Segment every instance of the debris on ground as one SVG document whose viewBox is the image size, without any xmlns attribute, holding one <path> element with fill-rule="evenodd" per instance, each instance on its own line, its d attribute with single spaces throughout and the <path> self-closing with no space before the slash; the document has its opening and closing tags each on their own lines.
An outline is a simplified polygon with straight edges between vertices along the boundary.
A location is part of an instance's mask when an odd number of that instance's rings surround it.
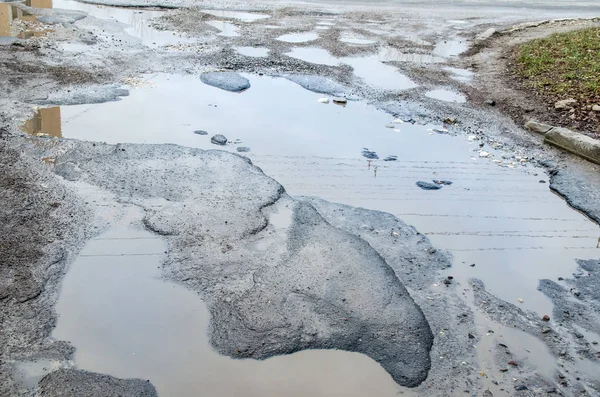
<svg viewBox="0 0 600 397">
<path fill-rule="evenodd" d="M 227 144 L 227 139 L 224 135 L 218 134 L 216 135 L 214 135 L 211 139 L 211 143 L 223 146 Z"/>
<path fill-rule="evenodd" d="M 424 190 L 438 190 L 442 188 L 442 186 L 432 183 L 423 181 L 419 181 L 415 184 L 419 187 Z"/>
</svg>

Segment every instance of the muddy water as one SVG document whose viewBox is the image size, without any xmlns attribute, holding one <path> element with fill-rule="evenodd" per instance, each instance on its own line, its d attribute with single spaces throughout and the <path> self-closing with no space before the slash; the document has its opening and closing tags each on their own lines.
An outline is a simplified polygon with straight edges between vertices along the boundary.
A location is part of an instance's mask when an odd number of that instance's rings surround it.
<svg viewBox="0 0 600 397">
<path fill-rule="evenodd" d="M 598 227 L 578 212 L 573 211 L 558 197 L 550 192 L 544 172 L 516 159 L 504 160 L 493 149 L 483 148 L 502 161 L 502 167 L 488 158 L 479 157 L 479 142 L 433 132 L 434 126 L 419 126 L 408 123 L 391 125 L 392 117 L 362 102 L 349 102 L 346 107 L 316 103 L 321 95 L 310 92 L 285 79 L 248 76 L 253 87 L 241 94 L 234 94 L 202 84 L 197 77 L 158 75 L 149 78 L 154 84 L 132 90 L 130 96 L 113 103 L 61 107 L 62 131 L 64 137 L 110 142 L 162 143 L 171 142 L 187 146 L 235 151 L 238 146 L 249 146 L 252 151 L 247 155 L 268 174 L 281 182 L 292 195 L 316 195 L 332 201 L 393 213 L 430 237 L 435 246 L 452 251 L 455 258 L 453 272 L 456 279 L 464 283 L 471 277 L 481 278 L 494 295 L 541 315 L 551 313 L 551 303 L 537 288 L 538 279 L 568 277 L 576 268 L 575 258 L 588 259 L 597 255 Z M 420 190 L 414 182 L 447 179 L 455 182 L 437 191 Z M 214 134 L 224 134 L 231 143 L 223 148 L 212 145 L 209 138 Z M 380 159 L 370 163 L 361 154 L 364 147 L 376 152 Z M 198 129 L 209 131 L 209 136 L 199 136 L 192 132 Z M 273 103 L 291 103 L 273 112 Z M 381 161 L 388 155 L 397 155 L 397 161 Z"/>
<path fill-rule="evenodd" d="M 516 159 L 501 159 L 502 153 L 485 147 L 492 157 L 479 157 L 479 142 L 433 131 L 441 126 L 421 126 L 404 123 L 390 124 L 394 118 L 362 102 L 350 101 L 346 107 L 317 103 L 320 96 L 282 78 L 247 76 L 253 86 L 241 94 L 234 94 L 205 85 L 195 76 L 146 75 L 152 83 L 132 90 L 130 96 L 111 103 L 61 107 L 62 136 L 92 141 L 150 143 L 173 143 L 200 148 L 236 151 L 237 146 L 249 146 L 252 151 L 247 155 L 270 176 L 282 183 L 291 195 L 314 195 L 332 201 L 393 213 L 427 235 L 437 247 L 449 250 L 454 256 L 453 277 L 466 289 L 468 278 L 479 277 L 496 296 L 540 315 L 552 313 L 552 303 L 537 289 L 538 279 L 568 277 L 576 268 L 575 258 L 588 259 L 597 256 L 598 227 L 549 191 L 546 176 L 543 171 Z M 168 362 L 164 370 L 148 359 L 135 364 L 136 340 L 132 340 L 131 357 L 122 357 L 123 345 L 104 360 L 94 358 L 104 350 L 98 346 L 85 353 L 89 341 L 74 338 L 91 338 L 78 330 L 75 320 L 71 320 L 71 334 L 62 336 L 81 349 L 75 361 L 84 368 L 126 376 L 150 378 L 160 389 L 162 381 L 186 387 L 178 371 L 160 381 L 161 371 L 178 367 L 177 360 L 193 368 L 203 368 L 199 373 L 215 393 L 232 393 L 243 388 L 269 395 L 274 389 L 264 389 L 275 377 L 282 380 L 278 387 L 294 384 L 290 389 L 276 389 L 282 394 L 291 395 L 313 384 L 310 394 L 318 394 L 334 383 L 321 383 L 310 375 L 300 381 L 296 373 L 319 375 L 326 356 L 346 353 L 329 352 L 317 357 L 314 352 L 275 358 L 257 366 L 271 374 L 270 380 L 241 385 L 209 371 L 214 367 L 233 371 L 225 358 L 216 356 L 212 365 L 189 363 L 196 356 L 208 355 L 206 341 L 190 356 L 173 347 L 175 354 L 183 356 Z M 102 316 L 90 316 L 94 322 L 114 316 L 113 324 L 133 316 L 145 315 L 142 323 L 151 322 L 177 323 L 171 317 L 183 313 L 202 313 L 202 304 L 192 300 L 192 293 L 164 284 L 142 287 L 160 296 L 162 288 L 171 288 L 176 302 L 164 301 L 171 309 L 152 311 L 153 296 L 132 305 L 126 315 L 105 306 Z M 493 329 L 524 359 L 539 367 L 542 374 L 550 374 L 550 356 L 538 340 L 494 324 Z M 346 381 L 356 378 L 361 385 L 389 385 L 389 379 L 376 370 L 363 368 L 363 356 L 336 356 L 331 368 L 347 368 Z M 206 314 L 199 314 L 196 322 L 174 328 L 186 335 L 174 335 L 158 330 L 152 349 L 163 349 L 161 341 L 199 337 L 206 327 Z M 143 263 L 131 274 L 145 274 L 154 283 L 161 250 L 149 256 L 155 263 L 145 270 Z M 450 180 L 454 183 L 437 191 L 425 191 L 416 186 L 415 181 Z M 73 285 L 86 285 L 75 265 L 65 282 L 65 292 Z M 225 148 L 210 144 L 212 134 L 224 134 L 231 141 Z M 377 153 L 379 159 L 369 161 L 360 154 L 366 148 Z M 478 329 L 482 338 L 489 321 L 479 315 Z M 277 371 L 292 367 L 296 369 L 295 384 L 288 375 Z M 83 313 L 81 308 L 69 307 L 60 312 Z M 481 366 L 490 361 L 489 354 L 481 354 Z M 376 382 L 357 377 L 362 373 L 370 374 Z M 209 131 L 208 137 L 193 134 L 198 129 Z M 150 350 L 154 357 L 169 353 L 161 350 Z M 389 155 L 397 155 L 397 161 L 382 161 Z M 385 389 L 374 394 L 387 395 L 393 388 Z M 71 302 L 85 301 L 78 294 Z M 289 359 L 297 364 L 279 364 Z M 136 332 L 116 329 L 128 335 Z"/>
<path fill-rule="evenodd" d="M 217 354 L 208 343 L 206 335 L 209 319 L 209 312 L 197 294 L 178 285 L 160 279 L 160 268 L 166 245 L 160 238 L 146 231 L 122 225 L 90 241 L 73 264 L 64 280 L 57 308 L 59 320 L 52 337 L 71 342 L 76 348 L 75 362 L 78 368 L 110 374 L 120 377 L 133 377 L 150 380 L 161 396 L 189 397 L 201 395 L 220 396 L 363 396 L 368 395 L 395 396 L 398 388 L 389 375 L 374 361 L 361 354 L 330 350 L 316 350 L 276 357 L 263 361 L 231 359 Z M 278 212 L 271 216 L 273 226 L 281 228 L 289 226 L 289 214 Z"/>
</svg>

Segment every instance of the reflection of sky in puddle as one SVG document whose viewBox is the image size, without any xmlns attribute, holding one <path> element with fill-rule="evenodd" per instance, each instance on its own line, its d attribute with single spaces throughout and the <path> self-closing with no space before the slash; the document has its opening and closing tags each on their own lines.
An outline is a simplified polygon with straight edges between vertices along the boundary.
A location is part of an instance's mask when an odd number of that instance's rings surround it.
<svg viewBox="0 0 600 397">
<path fill-rule="evenodd" d="M 230 93 L 202 84 L 197 77 L 160 75 L 153 78 L 154 87 L 137 88 L 120 101 L 93 105 L 66 106 L 61 108 L 63 120 L 62 131 L 65 137 L 109 142 L 162 143 L 166 142 L 208 149 L 222 149 L 210 143 L 210 136 L 220 133 L 252 149 L 248 156 L 270 176 L 281 182 L 291 195 L 315 195 L 331 201 L 389 212 L 406 221 L 428 236 L 437 247 L 450 250 L 455 258 L 452 273 L 458 282 L 464 283 L 471 277 L 481 278 L 492 293 L 509 302 L 515 303 L 517 298 L 525 299 L 520 308 L 544 314 L 551 313 L 551 302 L 537 289 L 538 279 L 569 275 L 576 267 L 575 258 L 587 259 L 596 255 L 597 226 L 570 208 L 558 197 L 550 193 L 547 185 L 537 182 L 546 174 L 530 166 L 513 169 L 498 167 L 489 160 L 477 157 L 478 143 L 447 135 L 430 134 L 426 127 L 404 123 L 394 129 L 386 128 L 392 117 L 362 102 L 349 101 L 347 108 L 317 103 L 318 94 L 307 91 L 285 79 L 248 76 L 253 87 L 241 94 Z M 375 161 L 378 167 L 376 179 L 360 154 L 363 147 L 375 151 L 381 156 L 397 155 L 398 162 Z M 414 185 L 417 180 L 448 179 L 455 183 L 436 192 L 421 190 Z M 196 129 L 208 130 L 208 138 L 193 134 Z M 236 151 L 235 145 L 227 145 L 223 150 Z"/>
<path fill-rule="evenodd" d="M 445 62 L 445 59 L 441 57 L 437 57 L 429 54 L 409 53 L 403 53 L 402 50 L 390 47 L 382 47 L 379 52 L 379 60 L 383 62 L 400 62 L 419 63 L 426 64 L 437 63 L 441 63 Z"/>
<path fill-rule="evenodd" d="M 433 54 L 438 56 L 445 57 L 452 57 L 456 56 L 460 54 L 468 49 L 468 43 L 464 40 L 454 39 L 456 40 L 445 40 L 437 42 L 433 50 Z"/>
<path fill-rule="evenodd" d="M 248 56 L 251 57 L 264 57 L 268 56 L 269 52 L 269 48 L 253 47 L 238 47 L 234 49 L 236 50 L 236 52 L 242 55 Z"/>
<path fill-rule="evenodd" d="M 333 66 L 343 63 L 351 66 L 354 70 L 354 74 L 370 86 L 383 89 L 397 90 L 415 88 L 416 84 L 406 76 L 402 74 L 393 66 L 380 62 L 378 56 L 336 58 L 330 54 L 326 49 L 314 48 L 293 48 L 290 52 L 285 55 L 311 63 Z"/>
<path fill-rule="evenodd" d="M 340 59 L 335 57 L 330 54 L 327 50 L 319 48 L 296 47 L 292 49 L 289 53 L 283 54 L 285 55 L 308 62 L 316 64 L 320 64 L 332 66 L 338 65 L 341 61 Z"/>
<path fill-rule="evenodd" d="M 84 3 L 73 0 L 54 0 L 54 8 L 80 11 L 84 12 L 93 17 L 106 20 L 113 20 L 129 26 L 125 30 L 126 33 L 141 40 L 142 45 L 151 47 L 190 42 L 190 39 L 183 38 L 178 36 L 172 32 L 159 30 L 152 27 L 149 22 L 151 19 L 164 15 L 164 11 L 132 9 L 116 7 L 107 7 Z"/>
<path fill-rule="evenodd" d="M 285 42 L 293 43 L 297 43 L 313 41 L 319 38 L 318 33 L 314 32 L 304 32 L 300 33 L 292 33 L 283 35 L 278 37 L 277 40 Z"/>
<path fill-rule="evenodd" d="M 425 93 L 425 97 L 426 96 L 430 98 L 448 102 L 453 102 L 462 103 L 466 102 L 466 98 L 463 95 L 450 90 L 444 89 L 434 89 L 436 90 L 431 90 Z"/>
<path fill-rule="evenodd" d="M 214 27 L 221 32 L 216 35 L 226 37 L 236 37 L 241 35 L 238 32 L 238 28 L 234 24 L 227 22 L 214 20 L 212 21 L 206 21 L 207 24 Z"/>
<path fill-rule="evenodd" d="M 270 16 L 265 14 L 245 12 L 236 11 L 220 10 L 202 10 L 204 13 L 219 17 L 237 19 L 244 22 L 251 22 L 263 19 L 269 18 Z"/>
<path fill-rule="evenodd" d="M 354 70 L 354 74 L 362 79 L 367 84 L 376 88 L 392 90 L 400 90 L 413 88 L 417 86 L 411 79 L 399 72 L 396 67 L 380 62 L 377 54 L 372 56 L 354 58 L 350 57 L 342 58 L 342 62 L 351 66 Z"/>
<path fill-rule="evenodd" d="M 394 397 L 397 392 L 396 384 L 383 368 L 373 360 L 361 354 L 332 350 L 310 350 L 260 361 L 248 359 L 236 360 L 217 354 L 209 344 L 207 336 L 209 312 L 197 294 L 178 285 L 160 279 L 160 265 L 165 245 L 160 238 L 146 231 L 123 228 L 113 230 L 90 241 L 70 268 L 64 280 L 57 309 L 60 318 L 52 336 L 57 339 L 70 341 L 76 348 L 75 361 L 78 368 L 112 375 L 123 378 L 150 379 L 160 395 L 190 397 L 199 395 L 222 396 L 331 396 L 340 395 L 352 397 L 371 395 Z M 285 210 L 280 220 L 275 213 L 276 227 L 286 227 Z"/>
</svg>

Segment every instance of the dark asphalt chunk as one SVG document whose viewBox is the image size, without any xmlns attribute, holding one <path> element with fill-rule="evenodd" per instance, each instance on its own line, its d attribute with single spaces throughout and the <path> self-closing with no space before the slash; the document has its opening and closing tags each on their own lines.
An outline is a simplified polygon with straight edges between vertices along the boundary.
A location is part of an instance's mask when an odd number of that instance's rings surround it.
<svg viewBox="0 0 600 397">
<path fill-rule="evenodd" d="M 250 88 L 250 84 L 249 80 L 235 72 L 209 72 L 201 74 L 200 78 L 203 83 L 228 91 L 235 92 L 240 92 Z"/>
<path fill-rule="evenodd" d="M 438 190 L 442 188 L 442 186 L 437 184 L 423 181 L 420 181 L 416 182 L 416 185 L 422 189 L 427 190 Z"/>
<path fill-rule="evenodd" d="M 154 387 L 149 381 L 138 379 L 119 379 L 111 376 L 74 369 L 60 369 L 45 376 L 39 383 L 39 394 L 48 397 L 73 396 L 100 397 L 156 397 L 158 396 Z"/>
</svg>

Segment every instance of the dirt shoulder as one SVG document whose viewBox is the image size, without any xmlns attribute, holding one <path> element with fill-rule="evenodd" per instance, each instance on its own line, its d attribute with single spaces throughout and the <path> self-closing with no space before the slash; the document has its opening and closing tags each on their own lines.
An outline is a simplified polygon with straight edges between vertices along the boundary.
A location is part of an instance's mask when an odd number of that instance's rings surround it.
<svg viewBox="0 0 600 397">
<path fill-rule="evenodd" d="M 518 125 L 522 125 L 528 120 L 533 119 L 548 124 L 577 130 L 595 138 L 599 137 L 597 128 L 589 118 L 571 118 L 571 112 L 556 110 L 554 106 L 556 100 L 553 96 L 545 95 L 530 87 L 527 82 L 518 72 L 516 61 L 519 46 L 529 41 L 546 37 L 555 33 L 562 33 L 585 28 L 600 26 L 600 20 L 564 20 L 530 24 L 496 33 L 487 39 L 480 41 L 467 52 L 463 60 L 464 64 L 472 67 L 476 72 L 476 82 L 469 90 L 469 97 L 475 105 L 488 106 L 485 101 L 494 101 L 498 109 L 513 119 Z"/>
</svg>

